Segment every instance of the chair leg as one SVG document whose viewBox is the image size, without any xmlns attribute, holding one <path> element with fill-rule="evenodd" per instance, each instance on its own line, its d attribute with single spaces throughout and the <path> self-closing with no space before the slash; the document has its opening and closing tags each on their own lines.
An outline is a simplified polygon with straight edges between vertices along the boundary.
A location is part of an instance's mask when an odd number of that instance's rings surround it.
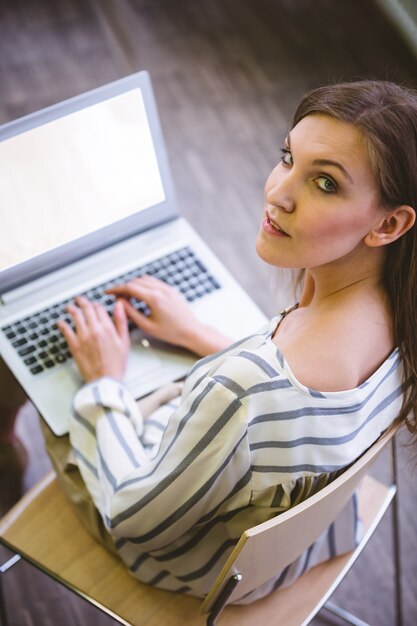
<svg viewBox="0 0 417 626">
<path fill-rule="evenodd" d="M 0 573 L 0 620 L 1 626 L 8 626 L 8 620 L 6 610 L 5 599 L 4 590 L 3 592 L 2 578 L 3 574 Z"/>
<path fill-rule="evenodd" d="M 400 539 L 399 516 L 398 483 L 398 472 L 397 455 L 396 438 L 395 434 L 391 441 L 392 482 L 397 487 L 397 491 L 393 499 L 392 518 L 393 549 L 394 555 L 394 581 L 396 609 L 396 626 L 403 626 L 402 596 L 401 579 L 401 562 Z M 332 602 L 327 602 L 323 607 L 354 626 L 368 626 L 367 624 L 350 613 L 340 608 Z"/>
<path fill-rule="evenodd" d="M 327 610 L 345 621 L 353 626 L 370 626 L 368 623 L 358 618 L 349 612 L 339 607 L 335 604 L 328 601 L 322 608 Z"/>
<path fill-rule="evenodd" d="M 0 574 L 4 574 L 5 572 L 19 561 L 21 560 L 21 556 L 18 554 L 16 554 L 7 561 L 1 565 L 0 566 Z"/>
<path fill-rule="evenodd" d="M 242 579 L 242 574 L 235 574 L 228 580 L 225 586 L 214 603 L 207 617 L 206 626 L 216 626 L 216 621 L 223 609 L 226 604 L 228 599 L 236 587 Z"/>
<path fill-rule="evenodd" d="M 402 598 L 401 577 L 402 572 L 401 567 L 400 534 L 399 522 L 398 473 L 396 436 L 393 436 L 391 443 L 392 475 L 393 482 L 397 487 L 397 491 L 393 500 L 392 519 L 393 542 L 394 560 L 394 581 L 395 589 L 396 611 L 396 622 L 397 626 L 403 626 L 403 621 Z"/>
<path fill-rule="evenodd" d="M 4 563 L 0 565 L 0 622 L 1 626 L 7 626 L 9 625 L 6 609 L 5 596 L 3 586 L 3 577 L 6 571 L 12 567 L 16 563 L 21 560 L 21 555 L 15 554 Z"/>
</svg>

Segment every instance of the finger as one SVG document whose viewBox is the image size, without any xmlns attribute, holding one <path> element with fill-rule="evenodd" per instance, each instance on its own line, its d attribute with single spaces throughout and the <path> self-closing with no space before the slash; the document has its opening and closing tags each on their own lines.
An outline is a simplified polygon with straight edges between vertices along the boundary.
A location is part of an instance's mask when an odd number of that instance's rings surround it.
<svg viewBox="0 0 417 626">
<path fill-rule="evenodd" d="M 151 324 L 148 317 L 139 311 L 127 301 L 120 301 L 128 318 L 137 326 L 141 329 L 146 332 L 151 332 Z"/>
<path fill-rule="evenodd" d="M 160 291 L 173 290 L 171 289 L 175 289 L 165 281 L 150 275 L 144 275 L 140 277 L 134 280 L 136 281 L 142 286 L 153 290 L 156 289 Z"/>
<path fill-rule="evenodd" d="M 134 278 L 128 282 L 123 284 L 116 285 L 107 291 L 117 290 L 132 286 L 151 287 L 161 286 L 162 287 L 167 286 L 167 282 L 151 275 L 145 274 Z"/>
<path fill-rule="evenodd" d="M 113 294 L 117 296 L 136 297 L 139 299 L 143 297 L 142 292 L 144 288 L 147 289 L 142 284 L 141 278 L 136 278 L 126 283 L 112 287 L 106 290 L 106 293 Z"/>
<path fill-rule="evenodd" d="M 63 320 L 58 320 L 57 325 L 58 328 L 62 334 L 67 343 L 69 348 L 72 353 L 78 347 L 79 343 L 76 335 L 69 324 Z"/>
<path fill-rule="evenodd" d="M 86 325 L 90 328 L 94 328 L 96 325 L 98 320 L 96 310 L 96 308 L 92 302 L 83 296 L 76 297 L 76 302 L 83 314 L 86 322 Z"/>
<path fill-rule="evenodd" d="M 98 302 L 94 302 L 93 305 L 94 311 L 96 318 L 96 323 L 99 323 L 108 328 L 112 327 L 113 329 L 113 324 L 110 316 L 104 306 Z"/>
<path fill-rule="evenodd" d="M 118 300 L 115 305 L 113 313 L 113 318 L 114 324 L 119 335 L 121 339 L 125 344 L 129 344 L 130 341 L 128 325 L 128 320 L 124 305 L 122 301 Z"/>
<path fill-rule="evenodd" d="M 143 284 L 141 279 L 136 279 L 123 286 L 119 286 L 119 290 L 114 289 L 114 294 L 117 297 L 123 297 L 134 298 L 139 301 L 143 301 L 147 303 L 151 309 L 154 304 L 156 293 L 155 289 Z"/>
<path fill-rule="evenodd" d="M 82 336 L 86 334 L 87 328 L 86 322 L 84 314 L 78 306 L 72 305 L 68 305 L 67 309 L 73 321 L 76 330 L 76 334 Z"/>
<path fill-rule="evenodd" d="M 146 274 L 141 277 L 143 280 L 145 284 L 153 285 L 156 286 L 165 287 L 169 286 L 167 282 L 155 276 L 147 274 Z"/>
</svg>

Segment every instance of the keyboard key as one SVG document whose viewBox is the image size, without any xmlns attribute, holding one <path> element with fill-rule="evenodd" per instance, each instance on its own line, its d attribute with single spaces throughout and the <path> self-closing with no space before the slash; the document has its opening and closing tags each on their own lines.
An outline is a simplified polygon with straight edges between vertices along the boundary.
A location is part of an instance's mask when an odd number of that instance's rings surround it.
<svg viewBox="0 0 417 626">
<path fill-rule="evenodd" d="M 27 339 L 22 337 L 12 342 L 12 346 L 15 348 L 17 348 L 26 344 L 27 343 Z"/>
<path fill-rule="evenodd" d="M 35 346 L 31 345 L 28 345 L 28 346 L 19 350 L 18 351 L 19 356 L 23 357 L 36 351 L 36 350 Z"/>
<path fill-rule="evenodd" d="M 33 374 L 37 374 L 43 371 L 43 367 L 39 365 L 33 366 L 35 367 L 30 368 L 31 373 Z"/>
</svg>

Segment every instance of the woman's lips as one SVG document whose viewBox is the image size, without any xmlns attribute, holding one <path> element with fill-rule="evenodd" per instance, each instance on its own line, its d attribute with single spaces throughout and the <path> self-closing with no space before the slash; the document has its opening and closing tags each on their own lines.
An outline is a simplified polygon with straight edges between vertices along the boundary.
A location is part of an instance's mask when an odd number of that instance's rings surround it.
<svg viewBox="0 0 417 626">
<path fill-rule="evenodd" d="M 287 233 L 270 218 L 268 214 L 266 214 L 265 218 L 263 221 L 262 225 L 265 231 L 266 231 L 271 234 L 282 237 L 289 237 L 288 233 Z"/>
</svg>

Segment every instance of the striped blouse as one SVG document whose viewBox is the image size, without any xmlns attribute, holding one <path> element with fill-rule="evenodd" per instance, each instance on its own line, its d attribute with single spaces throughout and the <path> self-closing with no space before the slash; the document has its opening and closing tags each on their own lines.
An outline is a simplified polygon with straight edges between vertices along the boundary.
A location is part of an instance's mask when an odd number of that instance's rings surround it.
<svg viewBox="0 0 417 626">
<path fill-rule="evenodd" d="M 298 381 L 271 338 L 278 321 L 275 317 L 264 329 L 197 363 L 187 376 L 181 397 L 155 411 L 148 420 L 143 419 L 138 406 L 123 384 L 113 379 L 104 378 L 84 386 L 76 395 L 70 429 L 71 444 L 83 478 L 121 557 L 133 575 L 145 583 L 165 589 L 201 596 L 206 594 L 243 531 L 286 510 L 318 491 L 373 443 L 399 412 L 402 400 L 402 369 L 397 348 L 369 379 L 355 389 L 333 392 L 318 392 L 306 387 Z M 357 540 L 358 524 L 354 498 L 327 532 L 295 562 L 273 580 L 240 601 L 249 602 L 280 586 L 287 585 L 310 567 L 330 556 L 352 550 Z"/>
</svg>

